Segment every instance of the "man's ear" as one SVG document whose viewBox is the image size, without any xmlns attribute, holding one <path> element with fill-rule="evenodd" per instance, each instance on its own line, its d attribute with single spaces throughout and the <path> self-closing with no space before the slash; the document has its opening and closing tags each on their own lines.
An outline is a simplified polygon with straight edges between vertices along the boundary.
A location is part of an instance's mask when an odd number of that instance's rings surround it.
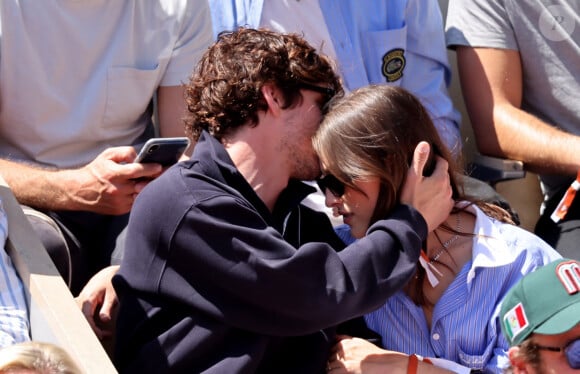
<svg viewBox="0 0 580 374">
<path fill-rule="evenodd" d="M 513 347 L 509 348 L 508 353 L 509 360 L 513 370 L 513 374 L 527 374 L 528 372 L 526 363 L 524 359 L 520 354 L 520 349 L 517 345 Z"/>
<path fill-rule="evenodd" d="M 261 92 L 268 106 L 268 111 L 272 112 L 272 114 L 277 115 L 281 112 L 283 103 L 282 98 L 281 92 L 275 85 L 271 84 L 266 84 L 261 88 Z"/>
</svg>

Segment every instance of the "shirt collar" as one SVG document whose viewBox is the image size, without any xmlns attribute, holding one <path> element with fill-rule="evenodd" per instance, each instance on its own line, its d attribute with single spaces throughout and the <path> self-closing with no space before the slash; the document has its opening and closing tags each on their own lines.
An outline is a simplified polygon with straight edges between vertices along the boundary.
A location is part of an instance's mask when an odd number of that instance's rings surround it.
<svg viewBox="0 0 580 374">
<path fill-rule="evenodd" d="M 466 211 L 476 215 L 475 224 L 473 232 L 472 255 L 471 267 L 467 276 L 467 284 L 470 285 L 476 274 L 476 269 L 497 267 L 509 264 L 516 260 L 517 252 L 510 250 L 501 231 L 501 226 L 506 224 L 488 216 L 478 207 L 474 204 L 469 202 L 464 201 L 458 203 L 457 207 L 462 208 Z"/>
</svg>

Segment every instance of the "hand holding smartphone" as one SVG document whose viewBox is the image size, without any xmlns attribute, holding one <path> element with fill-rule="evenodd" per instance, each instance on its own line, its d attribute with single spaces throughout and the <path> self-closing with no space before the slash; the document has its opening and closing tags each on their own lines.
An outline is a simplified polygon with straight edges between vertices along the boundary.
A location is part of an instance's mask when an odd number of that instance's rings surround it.
<svg viewBox="0 0 580 374">
<path fill-rule="evenodd" d="M 134 162 L 143 163 L 159 163 L 165 167 L 173 165 L 178 161 L 190 144 L 190 140 L 186 137 L 175 137 L 173 138 L 153 138 L 148 140 L 141 149 Z"/>
</svg>

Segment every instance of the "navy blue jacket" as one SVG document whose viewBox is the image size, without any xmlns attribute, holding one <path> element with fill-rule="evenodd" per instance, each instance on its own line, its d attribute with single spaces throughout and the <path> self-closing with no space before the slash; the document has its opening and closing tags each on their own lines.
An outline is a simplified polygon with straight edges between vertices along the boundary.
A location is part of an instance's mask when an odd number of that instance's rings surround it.
<svg viewBox="0 0 580 374">
<path fill-rule="evenodd" d="M 131 213 L 123 262 L 114 282 L 120 301 L 117 329 L 115 363 L 121 373 L 323 373 L 329 350 L 334 342 L 336 325 L 376 309 L 393 293 L 403 287 L 414 273 L 422 241 L 426 236 L 426 223 L 418 212 L 406 206 L 399 206 L 389 219 L 379 221 L 370 228 L 367 236 L 341 251 L 337 251 L 343 244 L 336 236 L 328 218 L 299 204 L 303 197 L 313 190 L 300 182 L 291 182 L 281 195 L 273 212 L 269 211 L 235 167 L 222 145 L 206 133 L 196 145 L 192 158 L 171 168 L 150 184 L 139 194 Z"/>
</svg>

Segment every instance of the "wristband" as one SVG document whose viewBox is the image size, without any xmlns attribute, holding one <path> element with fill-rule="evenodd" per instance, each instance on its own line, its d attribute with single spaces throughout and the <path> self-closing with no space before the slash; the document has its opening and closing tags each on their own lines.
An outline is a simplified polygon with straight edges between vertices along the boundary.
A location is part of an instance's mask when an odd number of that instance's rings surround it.
<svg viewBox="0 0 580 374">
<path fill-rule="evenodd" d="M 579 170 L 576 179 L 570 186 L 567 190 L 559 203 L 552 213 L 550 217 L 554 223 L 558 223 L 559 221 L 564 219 L 568 211 L 572 204 L 574 199 L 577 192 L 580 188 L 580 172 Z"/>
<path fill-rule="evenodd" d="M 417 374 L 418 364 L 419 359 L 418 359 L 417 355 L 413 354 L 409 356 L 408 368 L 407 369 L 407 374 Z"/>
<path fill-rule="evenodd" d="M 407 374 L 416 374 L 418 369 L 418 363 L 419 361 L 427 363 L 431 365 L 433 365 L 433 363 L 428 358 L 424 358 L 415 354 L 413 354 L 409 356 L 409 361 L 407 370 Z"/>
</svg>

